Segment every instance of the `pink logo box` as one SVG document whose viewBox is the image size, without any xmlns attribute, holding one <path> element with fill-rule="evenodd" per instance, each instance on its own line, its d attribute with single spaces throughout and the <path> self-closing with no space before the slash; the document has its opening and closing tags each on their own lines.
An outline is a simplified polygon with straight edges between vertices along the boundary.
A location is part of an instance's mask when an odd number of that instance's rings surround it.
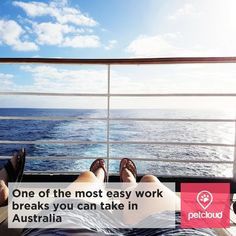
<svg viewBox="0 0 236 236">
<path fill-rule="evenodd" d="M 181 228 L 226 228 L 230 227 L 230 183 L 181 183 Z"/>
</svg>

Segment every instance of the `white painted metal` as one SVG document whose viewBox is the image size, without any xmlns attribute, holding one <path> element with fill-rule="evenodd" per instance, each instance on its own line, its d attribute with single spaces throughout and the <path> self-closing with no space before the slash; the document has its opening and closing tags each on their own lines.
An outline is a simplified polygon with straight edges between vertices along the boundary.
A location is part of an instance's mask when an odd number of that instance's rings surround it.
<svg viewBox="0 0 236 236">
<path fill-rule="evenodd" d="M 236 119 L 198 119 L 184 118 L 182 119 L 174 118 L 129 118 L 110 117 L 109 120 L 112 121 L 146 121 L 151 122 L 149 121 L 155 122 L 153 121 L 160 122 L 225 122 L 236 122 Z M 75 117 L 44 117 L 38 116 L 40 117 L 34 116 L 7 116 L 0 116 L 0 120 L 29 120 L 52 121 L 61 121 L 59 120 L 66 121 L 74 120 L 91 121 L 107 121 L 108 118 L 102 117 Z"/>
</svg>

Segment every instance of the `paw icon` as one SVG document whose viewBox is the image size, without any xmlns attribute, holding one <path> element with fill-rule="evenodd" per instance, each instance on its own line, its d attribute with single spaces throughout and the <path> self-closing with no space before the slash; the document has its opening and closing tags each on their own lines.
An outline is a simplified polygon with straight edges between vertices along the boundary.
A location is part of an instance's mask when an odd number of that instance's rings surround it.
<svg viewBox="0 0 236 236">
<path fill-rule="evenodd" d="M 210 196 L 207 194 L 203 194 L 202 196 L 201 194 L 200 201 L 204 203 L 205 203 L 209 201 L 210 200 Z"/>
</svg>

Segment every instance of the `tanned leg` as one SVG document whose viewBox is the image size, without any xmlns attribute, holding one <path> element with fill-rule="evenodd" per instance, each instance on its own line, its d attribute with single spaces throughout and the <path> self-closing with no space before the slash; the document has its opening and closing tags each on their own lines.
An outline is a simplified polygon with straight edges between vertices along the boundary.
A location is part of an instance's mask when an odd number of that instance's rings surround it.
<svg viewBox="0 0 236 236">
<path fill-rule="evenodd" d="M 3 169 L 0 170 L 0 206 L 5 205 L 9 195 L 9 190 L 7 186 L 8 184 L 8 176 L 7 172 L 4 167 Z M 16 170 L 17 166 L 17 156 L 15 155 L 11 158 L 11 162 L 12 164 L 14 169 Z"/>
</svg>

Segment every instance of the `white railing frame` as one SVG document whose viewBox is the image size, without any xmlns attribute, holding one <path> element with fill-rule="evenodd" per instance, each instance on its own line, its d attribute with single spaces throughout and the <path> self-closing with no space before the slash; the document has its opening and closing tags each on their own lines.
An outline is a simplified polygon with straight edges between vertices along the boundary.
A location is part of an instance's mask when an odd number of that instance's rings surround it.
<svg viewBox="0 0 236 236">
<path fill-rule="evenodd" d="M 110 81 L 111 72 L 110 69 L 110 64 L 108 64 L 107 67 L 108 72 L 107 75 L 107 174 L 109 179 L 110 170 L 109 172 L 110 166 L 110 88 L 111 90 Z"/>
<path fill-rule="evenodd" d="M 235 123 L 235 136 L 234 140 L 235 138 L 234 142 L 235 140 L 234 149 L 234 156 L 233 171 L 233 178 L 236 183 L 236 121 Z"/>
<path fill-rule="evenodd" d="M 119 144 L 137 144 L 174 145 L 183 145 L 188 146 L 192 145 L 197 146 L 212 146 L 229 147 L 234 148 L 234 161 L 209 161 L 205 160 L 165 159 L 139 158 L 131 158 L 135 160 L 146 161 L 156 161 L 180 163 L 184 162 L 195 163 L 214 163 L 219 164 L 223 163 L 228 164 L 233 164 L 233 177 L 236 181 L 236 119 L 199 119 L 157 118 L 128 118 L 110 117 L 110 98 L 113 97 L 236 97 L 236 93 L 170 93 L 144 94 L 121 94 L 111 93 L 111 65 L 128 65 L 151 64 L 181 64 L 204 63 L 236 63 L 236 57 L 214 57 L 202 58 L 198 58 L 162 58 L 118 59 L 71 59 L 37 58 L 0 58 L 0 63 L 37 63 L 60 64 L 78 64 L 107 65 L 107 93 L 61 93 L 27 92 L 5 91 L 0 91 L 0 96 L 13 96 L 11 95 L 20 96 L 64 96 L 87 97 L 103 97 L 107 98 L 107 117 L 95 118 L 77 117 L 79 118 L 69 117 L 33 117 L 11 116 L 0 116 L 0 120 L 71 120 L 82 120 L 91 121 L 98 120 L 106 122 L 107 131 L 106 132 L 106 141 L 84 141 L 72 140 L 68 141 L 64 140 L 48 140 L 26 141 L 18 141 L 0 140 L 0 144 L 89 144 L 105 144 L 107 147 L 107 157 L 102 158 L 107 160 L 108 168 L 109 168 L 109 160 L 117 160 L 120 158 L 110 157 L 110 145 Z M 144 141 L 110 141 L 110 121 L 152 121 L 175 122 L 234 122 L 235 126 L 235 137 L 234 144 L 214 143 L 202 143 L 180 142 L 166 142 Z M 29 159 L 54 159 L 51 157 L 26 157 Z M 72 158 L 67 156 L 66 159 L 85 159 L 85 157 L 76 157 Z M 63 159 L 63 157 L 54 157 L 57 159 Z M 0 155 L 0 159 L 7 158 Z M 90 157 L 86 157 L 86 159 L 90 159 Z"/>
</svg>

